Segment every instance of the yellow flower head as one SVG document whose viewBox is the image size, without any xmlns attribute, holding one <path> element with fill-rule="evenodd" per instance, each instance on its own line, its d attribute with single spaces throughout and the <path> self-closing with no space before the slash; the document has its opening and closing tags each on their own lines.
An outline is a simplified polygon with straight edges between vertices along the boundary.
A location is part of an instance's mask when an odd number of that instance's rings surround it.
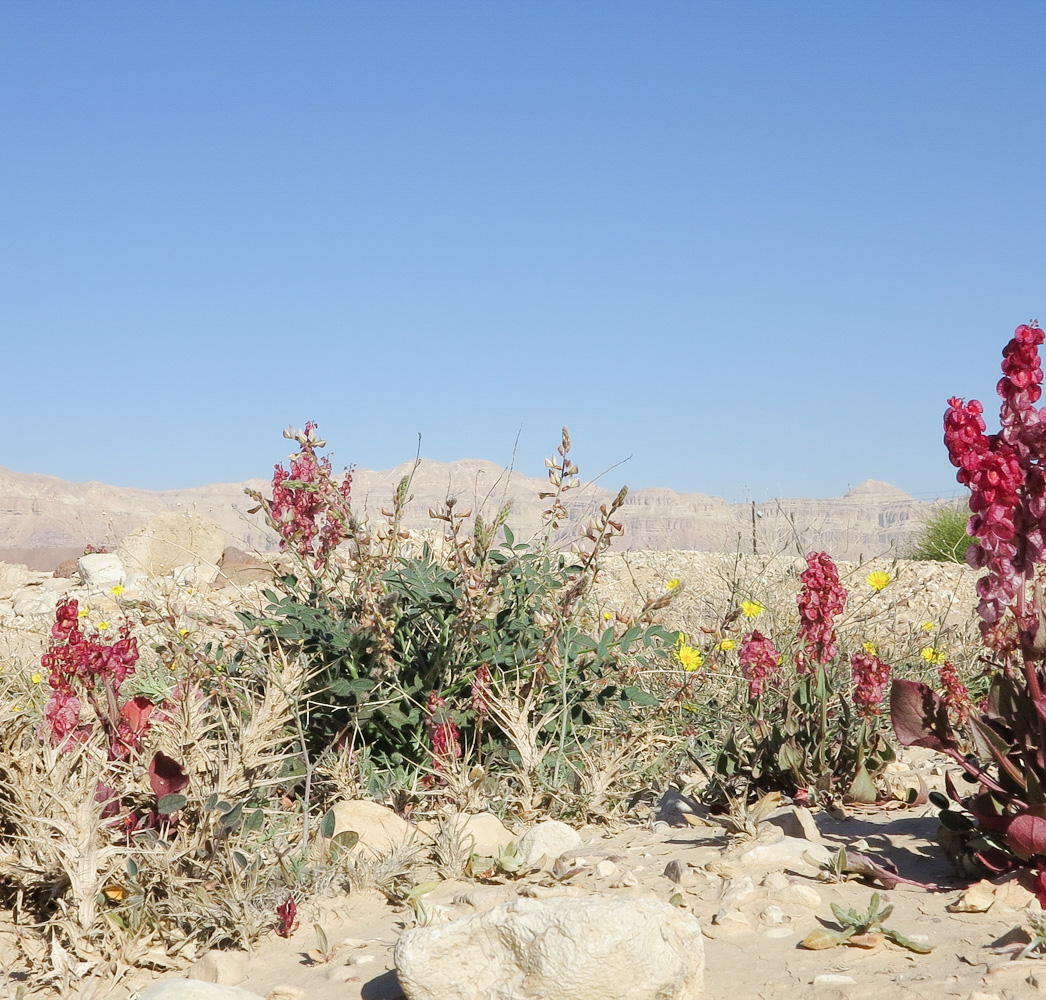
<svg viewBox="0 0 1046 1000">
<path fill-rule="evenodd" d="M 735 640 L 731 638 L 725 638 L 716 643 L 716 649 L 720 651 L 728 651 L 736 648 L 737 644 Z"/>
<path fill-rule="evenodd" d="M 608 611 L 603 611 L 602 616 L 603 620 L 608 621 L 612 620 L 614 616 L 612 612 Z"/>
<path fill-rule="evenodd" d="M 921 658 L 928 663 L 943 664 L 947 658 L 944 650 L 938 649 L 932 646 L 921 648 L 920 653 Z"/>
<path fill-rule="evenodd" d="M 921 626 L 924 631 L 930 631 L 934 630 L 937 626 L 935 622 L 931 621 L 924 621 Z"/>
<path fill-rule="evenodd" d="M 680 580 L 677 578 L 671 578 L 666 584 L 666 589 L 670 591 L 677 589 L 680 585 Z"/>
<path fill-rule="evenodd" d="M 100 631 L 107 631 L 110 627 L 110 622 L 102 620 L 97 623 L 97 629 Z"/>
<path fill-rule="evenodd" d="M 86 608 L 81 608 L 78 613 L 78 618 L 83 618 L 87 617 L 90 613 L 90 609 Z"/>
<path fill-rule="evenodd" d="M 183 627 L 178 630 L 179 636 L 184 637 L 188 634 L 188 629 Z"/>
<path fill-rule="evenodd" d="M 865 577 L 865 581 L 872 590 L 876 592 L 882 591 L 891 581 L 890 575 L 886 572 L 881 570 L 871 572 Z"/>
<path fill-rule="evenodd" d="M 121 596 L 124 592 L 124 588 L 121 584 L 117 584 L 110 588 L 109 593 L 117 597 Z"/>
<path fill-rule="evenodd" d="M 868 654 L 873 656 L 877 656 L 878 651 L 876 645 L 870 642 L 865 642 L 862 647 L 864 652 Z"/>
<path fill-rule="evenodd" d="M 684 671 L 693 672 L 702 666 L 704 661 L 702 653 L 697 649 L 689 645 L 683 644 L 678 647 L 674 654 Z"/>
<path fill-rule="evenodd" d="M 757 601 L 746 600 L 741 602 L 741 610 L 744 616 L 750 618 L 757 618 L 765 611 L 765 607 L 762 603 Z"/>
<path fill-rule="evenodd" d="M 42 675 L 38 672 L 32 674 L 30 679 L 33 684 L 40 684 L 42 681 Z"/>
</svg>

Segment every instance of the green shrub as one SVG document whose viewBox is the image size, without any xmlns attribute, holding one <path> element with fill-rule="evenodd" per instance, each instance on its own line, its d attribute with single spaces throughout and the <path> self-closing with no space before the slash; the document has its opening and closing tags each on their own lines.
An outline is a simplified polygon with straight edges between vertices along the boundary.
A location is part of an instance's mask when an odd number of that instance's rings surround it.
<svg viewBox="0 0 1046 1000">
<path fill-rule="evenodd" d="M 943 506 L 934 510 L 925 520 L 911 553 L 911 559 L 929 561 L 965 563 L 967 549 L 974 540 L 966 533 L 966 526 L 971 513 L 965 500 L 956 505 Z"/>
<path fill-rule="evenodd" d="M 295 437 L 301 448 L 289 476 L 276 475 L 272 500 L 254 494 L 298 569 L 282 578 L 280 590 L 266 592 L 270 604 L 262 615 L 240 612 L 240 618 L 274 647 L 306 657 L 311 675 L 303 725 L 313 754 L 341 744 L 364 748 L 390 765 L 407 761 L 446 773 L 467 747 L 484 762 L 499 760 L 534 776 L 551 749 L 559 756 L 583 743 L 596 716 L 612 716 L 627 727 L 632 712 L 657 702 L 636 680 L 659 659 L 669 659 L 676 637 L 653 620 L 671 596 L 649 603 L 635 621 L 597 621 L 588 596 L 600 570 L 600 558 L 622 527 L 615 519 L 627 490 L 603 506 L 568 552 L 554 542 L 567 516 L 564 496 L 577 486 L 577 467 L 569 457 L 570 442 L 566 430 L 556 458 L 550 460 L 544 529 L 534 541 L 519 542 L 505 523 L 511 510 L 506 505 L 491 518 L 459 510 L 453 499 L 430 514 L 443 527 L 442 551 L 427 543 L 417 553 L 401 553 L 401 514 L 409 498 L 409 477 L 400 483 L 383 523 L 369 525 L 355 519 L 348 508 L 349 490 L 333 484 L 328 466 L 315 453 L 322 445 L 311 426 Z"/>
</svg>

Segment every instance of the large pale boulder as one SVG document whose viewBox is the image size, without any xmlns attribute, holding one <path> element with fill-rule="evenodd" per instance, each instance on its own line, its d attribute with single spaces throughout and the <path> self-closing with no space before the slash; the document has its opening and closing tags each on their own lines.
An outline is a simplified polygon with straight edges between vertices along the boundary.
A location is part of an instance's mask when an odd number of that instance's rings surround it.
<svg viewBox="0 0 1046 1000">
<path fill-rule="evenodd" d="M 204 516 L 189 512 L 167 512 L 157 516 L 124 538 L 117 547 L 117 554 L 129 574 L 163 577 L 179 569 L 184 579 L 191 575 L 193 583 L 199 585 L 208 584 L 215 578 L 225 546 L 225 532 L 216 522 Z M 191 574 L 182 568 L 188 566 L 194 567 Z"/>
<path fill-rule="evenodd" d="M 483 914 L 403 932 L 394 950 L 398 978 L 409 1000 L 696 1000 L 703 995 L 704 947 L 699 921 L 689 912 L 660 901 L 625 897 L 569 898 L 523 899 L 507 902 Z"/>
<path fill-rule="evenodd" d="M 461 845 L 472 853 L 484 857 L 496 857 L 500 851 L 518 840 L 517 836 L 507 829 L 498 817 L 488 812 L 474 814 L 463 812 L 455 812 L 445 817 L 442 821 L 444 830 L 452 835 Z M 434 821 L 422 821 L 417 824 L 417 830 L 431 840 L 436 836 L 441 824 Z"/>
<path fill-rule="evenodd" d="M 123 563 L 116 553 L 88 553 L 77 559 L 77 571 L 82 581 L 89 591 L 106 591 L 117 585 L 122 586 L 126 581 L 126 573 Z"/>
<path fill-rule="evenodd" d="M 24 586 L 35 576 L 25 565 L 0 562 L 0 600 L 10 599 L 18 589 Z"/>
<path fill-rule="evenodd" d="M 536 864 L 543 856 L 552 861 L 565 852 L 579 847 L 582 843 L 582 839 L 578 832 L 566 824 L 555 820 L 547 820 L 537 824 L 524 833 L 517 844 L 517 855 L 525 865 Z"/>
<path fill-rule="evenodd" d="M 16 591 L 12 599 L 12 610 L 15 616 L 22 617 L 49 616 L 54 614 L 57 601 L 56 593 L 45 590 L 38 586 L 27 586 Z"/>
<path fill-rule="evenodd" d="M 331 807 L 334 822 L 331 839 L 342 833 L 352 831 L 359 835 L 359 840 L 352 848 L 374 856 L 385 854 L 415 837 L 414 828 L 386 806 L 367 800 L 342 800 Z"/>
</svg>

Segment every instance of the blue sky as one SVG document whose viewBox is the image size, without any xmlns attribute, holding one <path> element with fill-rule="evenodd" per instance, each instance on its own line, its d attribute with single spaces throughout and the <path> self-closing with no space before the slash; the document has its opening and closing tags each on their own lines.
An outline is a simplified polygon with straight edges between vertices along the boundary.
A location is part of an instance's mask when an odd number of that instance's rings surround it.
<svg viewBox="0 0 1046 1000">
<path fill-rule="evenodd" d="M 1043 197 L 1046 5 L 1036 2 L 923 4 L 546 2 L 71 3 L 7 0 L 0 9 L 0 320 L 4 350 L 3 467 L 157 489 L 266 476 L 287 451 L 281 428 L 317 419 L 336 463 L 384 469 L 414 457 L 419 431 L 425 458 L 510 460 L 518 433 L 517 468 L 537 476 L 567 423 L 584 476 L 616 464 L 605 485 L 664 486 L 739 499 L 839 495 L 866 478 L 884 479 L 922 497 L 958 491 L 940 439 L 947 396 L 979 396 L 992 413 L 1000 352 L 1016 325 L 1046 313 Z"/>
</svg>

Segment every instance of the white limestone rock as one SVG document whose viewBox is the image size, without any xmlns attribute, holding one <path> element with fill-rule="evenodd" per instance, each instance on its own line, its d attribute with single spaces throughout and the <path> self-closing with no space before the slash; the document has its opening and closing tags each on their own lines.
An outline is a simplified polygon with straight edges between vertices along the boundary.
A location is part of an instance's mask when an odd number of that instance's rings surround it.
<svg viewBox="0 0 1046 1000">
<path fill-rule="evenodd" d="M 119 556 L 114 553 L 88 553 L 77 559 L 77 570 L 82 581 L 89 592 L 107 591 L 114 586 L 123 586 L 126 582 L 126 570 Z"/>
<path fill-rule="evenodd" d="M 177 569 L 190 565 L 194 567 L 193 580 L 195 585 L 207 585 L 216 578 L 226 543 L 225 531 L 210 518 L 190 512 L 166 512 L 155 517 L 124 538 L 117 548 L 117 554 L 129 574 L 162 577 L 172 573 Z M 182 577 L 188 573 L 182 569 Z"/>
<path fill-rule="evenodd" d="M 414 928 L 402 934 L 393 952 L 400 983 L 409 1000 L 697 1000 L 702 996 L 705 959 L 699 920 L 687 911 L 656 900 L 617 897 L 577 899 L 568 897 L 543 900 L 517 899 L 484 913 L 439 926 Z"/>
<path fill-rule="evenodd" d="M 532 865 L 539 862 L 543 856 L 553 860 L 568 851 L 581 847 L 582 839 L 578 832 L 566 824 L 555 820 L 546 820 L 529 829 L 520 839 L 517 846 L 517 855 L 524 865 Z"/>
</svg>

